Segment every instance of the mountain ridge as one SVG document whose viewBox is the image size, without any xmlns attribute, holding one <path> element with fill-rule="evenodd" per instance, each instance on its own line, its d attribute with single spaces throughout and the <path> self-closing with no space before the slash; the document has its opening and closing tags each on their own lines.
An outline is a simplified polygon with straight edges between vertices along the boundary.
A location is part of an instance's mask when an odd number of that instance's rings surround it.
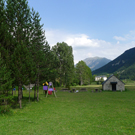
<svg viewBox="0 0 135 135">
<path fill-rule="evenodd" d="M 92 72 L 93 71 L 103 66 L 112 60 L 102 57 L 95 56 L 97 57 L 90 57 L 83 60 L 85 62 L 87 66 L 91 68 Z"/>
<path fill-rule="evenodd" d="M 133 48 L 131 48 L 127 50 L 122 54 L 116 58 L 112 61 L 111 61 L 107 64 L 100 68 L 92 72 L 94 74 L 110 74 L 117 73 L 120 77 L 120 78 L 124 79 L 128 78 L 126 79 L 134 78 L 133 75 L 134 73 L 135 75 L 135 67 L 134 69 L 135 65 L 135 47 Z"/>
</svg>

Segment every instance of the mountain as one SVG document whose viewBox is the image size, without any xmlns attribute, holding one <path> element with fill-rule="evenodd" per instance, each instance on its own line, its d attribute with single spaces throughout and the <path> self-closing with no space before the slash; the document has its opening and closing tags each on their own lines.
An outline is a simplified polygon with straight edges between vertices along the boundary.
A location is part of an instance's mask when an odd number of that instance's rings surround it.
<svg viewBox="0 0 135 135">
<path fill-rule="evenodd" d="M 114 74 L 114 73 L 118 74 L 118 76 L 122 79 L 135 79 L 135 47 L 133 48 L 132 48 L 128 50 L 125 51 L 125 52 L 115 59 L 102 67 L 92 72 L 92 73 L 97 75 L 102 74 Z"/>
<path fill-rule="evenodd" d="M 90 57 L 92 58 L 87 58 L 83 60 L 86 64 L 89 68 L 90 67 L 92 71 L 93 71 L 105 65 L 111 61 L 112 60 L 110 60 L 106 58 L 94 57 Z"/>
</svg>

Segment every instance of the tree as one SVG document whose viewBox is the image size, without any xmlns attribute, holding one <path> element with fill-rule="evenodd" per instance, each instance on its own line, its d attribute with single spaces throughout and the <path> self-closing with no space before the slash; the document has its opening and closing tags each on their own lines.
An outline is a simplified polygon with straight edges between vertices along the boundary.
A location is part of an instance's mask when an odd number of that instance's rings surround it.
<svg viewBox="0 0 135 135">
<path fill-rule="evenodd" d="M 2 99 L 6 105 L 7 99 L 10 98 L 6 96 L 8 96 L 8 91 L 11 89 L 12 83 L 14 79 L 12 78 L 11 77 L 11 71 L 7 69 L 6 64 L 6 62 L 5 64 L 1 56 L 1 52 L 0 55 L 0 102 L 2 102 Z"/>
<path fill-rule="evenodd" d="M 85 82 L 86 84 L 90 84 L 92 81 L 92 73 L 90 68 L 86 65 L 86 78 Z"/>
<path fill-rule="evenodd" d="M 62 85 L 62 82 L 66 87 L 66 85 L 70 85 L 73 80 L 73 76 L 72 76 L 74 72 L 74 67 L 72 47 L 67 45 L 66 43 L 62 42 L 63 43 L 58 43 L 54 46 L 52 48 L 52 52 L 53 50 L 54 54 L 57 58 L 59 64 L 57 66 L 57 70 L 59 75 L 60 85 Z"/>
<path fill-rule="evenodd" d="M 1 47 L 6 45 L 7 29 L 6 22 L 6 18 L 5 14 L 6 10 L 5 9 L 5 5 L 3 0 L 0 0 L 0 41 Z"/>
<path fill-rule="evenodd" d="M 30 18 L 30 8 L 29 8 L 27 0 L 18 0 L 20 1 L 12 0 L 7 0 L 6 11 L 7 23 L 8 27 L 8 31 L 10 35 L 10 37 L 12 37 L 9 44 L 5 49 L 8 50 L 10 55 L 9 62 L 12 72 L 12 76 L 15 76 L 15 82 L 16 80 L 18 87 L 19 85 L 18 95 L 18 99 L 20 106 L 21 109 L 22 105 L 21 107 L 22 89 L 22 85 L 28 78 L 32 70 L 32 66 L 30 65 L 32 60 L 32 56 L 31 58 L 30 55 L 29 50 L 31 49 L 29 40 L 30 40 Z M 29 73 L 26 71 L 30 71 Z"/>
<path fill-rule="evenodd" d="M 49 44 L 47 43 L 49 42 L 46 42 L 44 48 L 44 53 L 43 60 L 41 68 L 40 82 L 50 81 L 54 83 L 52 84 L 55 84 L 55 79 L 59 77 L 58 76 L 57 67 L 59 63 L 57 62 L 59 62 L 56 55 L 55 54 L 50 48 Z"/>
<path fill-rule="evenodd" d="M 84 61 L 79 61 L 76 65 L 76 73 L 80 82 L 80 85 L 86 84 L 90 84 L 90 80 L 92 80 L 92 74 L 90 68 L 88 67 Z"/>
<path fill-rule="evenodd" d="M 31 58 L 28 50 L 25 45 L 21 44 L 22 45 L 18 45 L 15 49 L 14 54 L 12 56 L 12 63 L 15 63 L 13 64 L 12 65 L 12 71 L 14 74 L 14 76 L 18 85 L 19 89 L 18 94 L 18 98 L 20 105 L 20 109 L 21 107 L 22 91 L 22 85 L 25 84 L 30 77 L 30 73 L 31 75 L 33 74 L 32 70 L 33 66 L 32 68 L 32 62 L 33 62 Z"/>
<path fill-rule="evenodd" d="M 76 71 L 76 67 L 74 67 L 73 80 L 72 86 L 73 85 L 74 86 L 79 85 L 80 81 L 78 77 L 78 75 Z"/>
<path fill-rule="evenodd" d="M 33 59 L 35 63 L 36 68 L 37 70 L 35 72 L 35 77 L 36 75 L 35 82 L 35 88 L 37 85 L 37 101 L 39 101 L 39 82 L 41 71 L 42 70 L 40 70 L 43 64 L 45 48 L 45 32 L 43 30 L 43 25 L 40 24 L 41 19 L 38 12 L 36 13 L 33 8 L 31 12 L 32 24 L 33 29 L 32 32 L 32 41 L 31 39 L 32 51 Z M 34 96 L 35 98 L 35 93 Z M 36 89 L 35 90 L 36 92 Z"/>
</svg>

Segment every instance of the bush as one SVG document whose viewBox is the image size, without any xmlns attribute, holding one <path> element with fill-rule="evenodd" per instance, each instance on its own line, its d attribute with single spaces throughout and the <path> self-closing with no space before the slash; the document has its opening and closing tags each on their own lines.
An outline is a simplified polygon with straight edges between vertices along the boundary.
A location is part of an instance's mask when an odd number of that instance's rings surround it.
<svg viewBox="0 0 135 135">
<path fill-rule="evenodd" d="M 70 85 L 66 85 L 66 89 L 67 87 L 69 91 L 70 89 Z"/>
<path fill-rule="evenodd" d="M 1 114 L 5 114 L 10 112 L 10 106 L 8 105 L 4 105 L 0 106 L 0 112 Z"/>
<path fill-rule="evenodd" d="M 55 83 L 54 81 L 54 86 L 56 87 L 60 87 L 60 83 L 56 81 Z"/>
<path fill-rule="evenodd" d="M 76 86 L 76 83 L 72 83 L 72 86 Z"/>
<path fill-rule="evenodd" d="M 13 96 L 7 96 L 3 94 L 0 96 L 0 112 L 1 114 L 5 114 L 9 112 L 10 112 L 10 106 L 14 103 Z"/>
<path fill-rule="evenodd" d="M 97 81 L 97 85 L 99 85 L 99 81 Z"/>
</svg>

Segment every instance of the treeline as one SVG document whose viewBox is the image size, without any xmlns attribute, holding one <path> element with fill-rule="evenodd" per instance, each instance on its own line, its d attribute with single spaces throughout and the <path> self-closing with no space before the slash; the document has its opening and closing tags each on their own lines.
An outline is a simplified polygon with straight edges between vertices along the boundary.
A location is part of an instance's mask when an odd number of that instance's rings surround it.
<svg viewBox="0 0 135 135">
<path fill-rule="evenodd" d="M 87 67 L 85 63 L 81 64 L 82 62 L 77 64 L 76 68 L 74 68 L 74 63 L 73 52 L 72 47 L 63 42 L 62 43 L 58 43 L 51 48 L 48 43 L 45 36 L 45 32 L 43 28 L 43 24 L 40 23 L 41 19 L 39 13 L 34 10 L 28 6 L 28 0 L 0 0 L 0 99 L 1 99 L 0 103 L 8 97 L 9 93 L 13 92 L 13 88 L 18 85 L 18 101 L 21 109 L 22 107 L 22 97 L 23 99 L 22 87 L 25 83 L 25 85 L 32 83 L 35 84 L 34 97 L 39 102 L 39 85 L 46 81 L 52 81 L 54 84 L 54 86 L 60 86 L 64 85 L 66 87 L 72 84 L 89 84 L 91 76 L 91 70 Z M 83 71 L 86 70 L 86 72 Z"/>
<path fill-rule="evenodd" d="M 125 80 L 123 79 L 128 79 L 135 80 L 135 64 L 132 64 L 132 65 L 126 68 L 127 69 L 120 70 L 123 72 L 119 72 L 117 73 L 120 79 Z"/>
</svg>

